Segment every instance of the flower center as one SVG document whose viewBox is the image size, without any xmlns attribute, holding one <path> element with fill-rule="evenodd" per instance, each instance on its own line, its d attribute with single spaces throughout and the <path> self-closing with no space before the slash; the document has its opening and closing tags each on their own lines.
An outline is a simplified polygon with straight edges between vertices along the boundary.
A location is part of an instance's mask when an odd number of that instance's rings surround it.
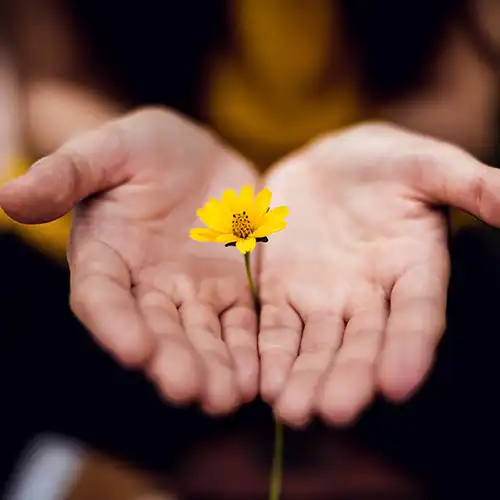
<svg viewBox="0 0 500 500">
<path fill-rule="evenodd" d="M 246 239 L 252 232 L 252 230 L 248 215 L 247 216 L 246 211 L 241 212 L 243 213 L 233 214 L 232 226 L 232 230 L 233 234 L 239 238 Z"/>
</svg>

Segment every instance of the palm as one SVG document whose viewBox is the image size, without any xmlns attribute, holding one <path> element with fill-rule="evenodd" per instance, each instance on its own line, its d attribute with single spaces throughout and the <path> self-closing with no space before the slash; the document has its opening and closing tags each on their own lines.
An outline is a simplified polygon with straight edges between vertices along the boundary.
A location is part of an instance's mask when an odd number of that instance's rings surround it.
<svg viewBox="0 0 500 500">
<path fill-rule="evenodd" d="M 289 227 L 262 247 L 259 282 L 262 306 L 259 341 L 262 393 L 290 423 L 303 424 L 316 412 L 337 423 L 351 421 L 370 401 L 378 388 L 392 399 L 404 399 L 421 383 L 431 363 L 444 323 L 448 267 L 444 218 L 435 205 L 453 205 L 479 217 L 489 224 L 500 226 L 500 172 L 483 165 L 454 147 L 386 126 L 363 126 L 322 140 L 274 168 L 266 182 L 273 191 L 273 205 L 290 205 Z M 12 218 L 23 223 L 41 223 L 56 219 L 76 207 L 69 252 L 73 309 L 96 338 L 122 362 L 144 368 L 167 398 L 180 402 L 198 399 L 209 412 L 225 412 L 256 394 L 258 369 L 255 313 L 238 251 L 220 246 L 200 245 L 188 239 L 197 208 L 226 189 L 255 183 L 254 170 L 201 129 L 168 112 L 146 109 L 74 139 L 19 179 L 0 188 L 0 205 Z"/>
<path fill-rule="evenodd" d="M 263 396 L 274 403 L 281 416 L 293 424 L 303 424 L 316 412 L 337 423 L 348 423 L 368 405 L 379 388 L 392 399 L 401 400 L 413 392 L 422 381 L 432 362 L 435 348 L 444 329 L 446 293 L 449 269 L 445 216 L 430 203 L 439 203 L 440 175 L 431 157 L 448 159 L 458 172 L 461 164 L 474 161 L 464 153 L 442 144 L 383 127 L 361 127 L 343 135 L 323 140 L 281 164 L 269 176 L 267 186 L 273 190 L 275 202 L 290 205 L 289 227 L 263 249 L 261 268 L 262 317 L 259 338 Z M 470 211 L 482 211 L 490 220 L 496 200 L 483 190 L 481 196 L 471 202 L 465 195 L 461 202 Z M 456 189 L 451 182 L 445 189 Z"/>
<path fill-rule="evenodd" d="M 238 187 L 242 184 L 254 184 L 254 174 L 250 167 L 215 141 L 211 136 L 178 118 L 163 114 L 144 117 L 140 114 L 119 133 L 128 134 L 126 160 L 122 168 L 128 178 L 128 182 L 80 204 L 76 209 L 69 253 L 72 270 L 72 305 L 77 314 L 102 343 L 121 360 L 136 363 L 146 361 L 146 371 L 166 396 L 177 401 L 200 399 L 206 410 L 219 413 L 230 410 L 243 400 L 255 396 L 257 382 L 256 325 L 243 265 L 235 250 L 213 245 L 201 245 L 189 240 L 189 231 L 196 221 L 196 210 L 211 196 L 217 196 L 229 186 Z M 182 140 L 168 139 L 178 133 Z"/>
</svg>

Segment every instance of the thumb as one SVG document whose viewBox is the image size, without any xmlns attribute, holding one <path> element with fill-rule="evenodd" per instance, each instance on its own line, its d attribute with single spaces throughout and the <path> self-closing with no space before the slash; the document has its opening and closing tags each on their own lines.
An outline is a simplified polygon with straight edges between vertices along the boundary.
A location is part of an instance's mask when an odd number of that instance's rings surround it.
<svg viewBox="0 0 500 500">
<path fill-rule="evenodd" d="M 127 180 L 127 173 L 125 168 L 126 154 L 120 131 L 117 127 L 108 125 L 97 130 L 86 133 L 71 140 L 56 152 L 36 162 L 26 174 L 4 185 L 0 190 L 0 206 L 11 218 L 20 223 L 31 224 L 45 223 L 56 219 L 71 211 L 79 202 L 92 195 L 116 187 Z"/>
<path fill-rule="evenodd" d="M 426 202 L 433 204 L 441 204 L 455 207 L 473 215 L 490 225 L 500 228 L 500 170 L 483 164 L 470 155 L 457 148 L 451 147 L 446 147 L 437 154 L 418 158 L 414 172 L 418 190 L 423 194 Z"/>
</svg>

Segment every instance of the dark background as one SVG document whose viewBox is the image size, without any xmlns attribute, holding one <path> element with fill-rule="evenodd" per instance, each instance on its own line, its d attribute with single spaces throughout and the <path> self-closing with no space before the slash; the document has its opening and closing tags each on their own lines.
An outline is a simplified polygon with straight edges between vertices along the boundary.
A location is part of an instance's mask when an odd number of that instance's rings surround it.
<svg viewBox="0 0 500 500">
<path fill-rule="evenodd" d="M 256 434 L 251 446 L 256 468 L 265 482 L 271 453 L 272 421 L 269 409 L 258 401 L 227 420 L 209 420 L 196 410 L 167 407 L 140 374 L 123 370 L 99 348 L 71 314 L 68 304 L 68 272 L 63 265 L 53 262 L 14 236 L 1 234 L 0 239 L 0 461 L 0 483 L 5 483 L 25 446 L 39 433 L 54 432 L 75 437 L 95 448 L 123 458 L 158 475 L 174 474 L 193 448 L 201 450 L 208 439 L 223 443 L 226 438 L 253 430 Z M 496 491 L 495 463 L 498 451 L 498 380 L 500 276 L 500 236 L 497 230 L 478 225 L 455 234 L 450 242 L 453 263 L 449 297 L 448 328 L 440 348 L 436 368 L 419 394 L 407 404 L 396 407 L 379 400 L 354 428 L 342 432 L 316 425 L 307 431 L 287 435 L 287 467 L 297 472 L 311 464 L 325 472 L 325 481 L 329 480 L 328 465 L 314 444 L 317 437 L 334 446 L 339 435 L 368 456 L 378 453 L 446 498 L 472 490 L 477 499 L 481 489 Z M 105 73 L 111 88 L 130 106 L 150 103 L 170 105 L 196 116 L 199 97 L 196 92 L 207 48 L 224 38 L 224 2 L 181 2 L 169 3 L 141 2 L 141 6 L 112 1 L 90 1 L 69 3 L 74 17 L 81 26 L 95 60 L 95 71 Z M 459 1 L 398 1 L 368 2 L 346 1 L 347 20 L 366 67 L 366 83 L 374 100 L 405 91 L 425 74 L 426 63 L 439 43 L 439 33 L 448 15 L 465 4 Z"/>
</svg>

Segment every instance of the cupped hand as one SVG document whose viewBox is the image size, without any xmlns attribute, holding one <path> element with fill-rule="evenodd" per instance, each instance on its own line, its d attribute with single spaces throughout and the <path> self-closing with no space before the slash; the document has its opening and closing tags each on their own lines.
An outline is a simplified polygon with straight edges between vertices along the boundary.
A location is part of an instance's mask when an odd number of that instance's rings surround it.
<svg viewBox="0 0 500 500">
<path fill-rule="evenodd" d="M 216 245 L 202 245 L 189 239 L 189 230 L 196 224 L 196 210 L 212 196 L 219 196 L 225 188 L 255 183 L 255 173 L 248 164 L 221 144 L 206 131 L 169 111 L 150 109 L 137 112 L 71 140 L 55 153 L 41 160 L 25 175 L 0 189 L 0 206 L 14 219 L 23 223 L 41 223 L 55 219 L 75 208 L 68 257 L 71 273 L 71 304 L 74 312 L 100 343 L 123 363 L 144 369 L 166 398 L 179 404 L 198 400 L 209 413 L 225 413 L 254 396 L 257 390 L 258 368 L 255 313 L 239 251 Z"/>
<path fill-rule="evenodd" d="M 350 424 L 372 400 L 378 390 L 393 401 L 404 401 L 419 387 L 432 365 L 436 348 L 445 327 L 445 311 L 449 270 L 446 218 L 441 206 L 452 205 L 475 215 L 491 225 L 500 226 L 500 172 L 482 164 L 458 148 L 383 124 L 366 124 L 337 135 L 327 136 L 282 162 L 270 172 L 266 185 L 273 191 L 274 203 L 290 206 L 289 226 L 262 249 L 260 284 L 262 307 L 259 347 L 261 359 L 261 391 L 264 398 L 273 404 L 278 415 L 292 425 L 303 426 L 315 413 L 335 424 Z"/>
</svg>

